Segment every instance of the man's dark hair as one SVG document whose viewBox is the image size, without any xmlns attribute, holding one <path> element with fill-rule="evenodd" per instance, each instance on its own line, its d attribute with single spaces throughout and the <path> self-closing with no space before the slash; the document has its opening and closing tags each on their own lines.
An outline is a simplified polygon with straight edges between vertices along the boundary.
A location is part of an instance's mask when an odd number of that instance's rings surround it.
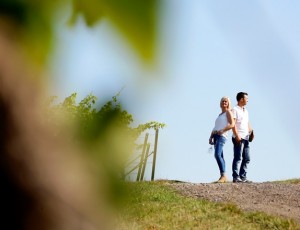
<svg viewBox="0 0 300 230">
<path fill-rule="evenodd" d="M 248 93 L 244 92 L 239 92 L 236 96 L 236 100 L 239 101 L 243 98 L 244 98 L 245 95 L 249 96 L 248 95 Z"/>
</svg>

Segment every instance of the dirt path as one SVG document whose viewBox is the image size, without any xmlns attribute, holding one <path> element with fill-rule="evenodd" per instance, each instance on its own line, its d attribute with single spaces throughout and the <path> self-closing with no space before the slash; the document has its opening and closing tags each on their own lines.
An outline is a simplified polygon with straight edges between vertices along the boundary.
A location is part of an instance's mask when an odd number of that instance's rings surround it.
<svg viewBox="0 0 300 230">
<path fill-rule="evenodd" d="M 266 183 L 227 183 L 223 184 L 209 183 L 202 183 L 198 184 L 192 183 L 173 183 L 169 185 L 185 195 L 217 202 L 227 202 L 234 203 L 239 206 L 242 210 L 251 211 L 262 211 L 269 214 L 276 215 L 288 218 L 291 218 L 300 223 L 300 184 L 288 184 L 264 182 Z"/>
</svg>

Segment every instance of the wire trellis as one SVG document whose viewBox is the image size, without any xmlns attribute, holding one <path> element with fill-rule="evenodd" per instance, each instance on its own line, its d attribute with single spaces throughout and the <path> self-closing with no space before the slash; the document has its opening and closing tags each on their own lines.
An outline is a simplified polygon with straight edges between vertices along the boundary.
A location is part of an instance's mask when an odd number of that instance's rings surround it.
<svg viewBox="0 0 300 230">
<path fill-rule="evenodd" d="M 134 175 L 136 181 L 140 181 L 144 180 L 145 176 L 145 173 L 150 171 L 149 167 L 146 166 L 151 164 L 152 165 L 151 176 L 151 180 L 154 180 L 155 171 L 156 159 L 157 150 L 158 134 L 158 129 L 156 129 L 154 134 L 145 133 L 143 138 L 143 133 L 137 140 L 137 147 L 134 152 L 132 156 L 127 165 L 125 175 L 125 179 L 128 180 L 132 181 Z M 148 160 L 150 156 L 152 159 Z M 146 170 L 147 167 L 147 171 Z"/>
</svg>

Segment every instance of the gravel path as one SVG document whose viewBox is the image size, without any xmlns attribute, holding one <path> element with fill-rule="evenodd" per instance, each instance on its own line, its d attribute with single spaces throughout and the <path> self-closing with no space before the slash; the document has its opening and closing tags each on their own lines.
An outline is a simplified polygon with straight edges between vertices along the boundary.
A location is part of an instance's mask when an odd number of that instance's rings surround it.
<svg viewBox="0 0 300 230">
<path fill-rule="evenodd" d="M 234 203 L 239 206 L 242 210 L 251 211 L 263 211 L 263 212 L 284 217 L 291 218 L 300 223 L 300 184 L 289 184 L 265 182 L 263 183 L 226 183 L 222 184 L 212 183 L 171 183 L 170 186 L 174 188 L 184 195 L 209 200 L 215 202 L 227 202 Z"/>
</svg>

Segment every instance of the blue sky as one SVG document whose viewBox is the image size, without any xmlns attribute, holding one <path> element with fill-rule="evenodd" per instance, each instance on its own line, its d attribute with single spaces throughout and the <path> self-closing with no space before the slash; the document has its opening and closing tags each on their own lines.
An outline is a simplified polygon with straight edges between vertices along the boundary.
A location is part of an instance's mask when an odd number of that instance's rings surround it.
<svg viewBox="0 0 300 230">
<path fill-rule="evenodd" d="M 63 98 L 77 91 L 79 99 L 92 92 L 100 101 L 110 97 L 124 87 L 120 97 L 126 109 L 133 114 L 137 124 L 153 120 L 166 123 L 167 127 L 160 131 L 155 179 L 173 179 L 194 182 L 211 182 L 219 178 L 219 174 L 217 164 L 212 154 L 208 154 L 208 139 L 215 120 L 220 111 L 219 101 L 222 96 L 229 96 L 234 106 L 236 93 L 245 90 L 249 95 L 248 108 L 251 122 L 256 134 L 255 139 L 251 146 L 251 161 L 248 174 L 249 179 L 258 182 L 300 177 L 300 154 L 297 148 L 300 109 L 297 95 L 300 88 L 300 42 L 300 2 L 272 0 L 258 1 L 199 1 L 195 0 L 179 1 L 164 1 L 160 15 L 159 42 L 158 48 L 159 52 L 157 67 L 150 70 L 144 67 L 136 55 L 109 22 L 104 20 L 95 28 L 87 29 L 81 20 L 75 28 L 66 28 L 64 20 L 59 23 L 57 29 L 58 46 L 53 55 L 52 70 L 53 77 L 51 92 Z M 224 150 L 228 177 L 231 178 L 232 144 L 229 137 Z M 150 178 L 149 170 L 146 178 Z"/>
</svg>

